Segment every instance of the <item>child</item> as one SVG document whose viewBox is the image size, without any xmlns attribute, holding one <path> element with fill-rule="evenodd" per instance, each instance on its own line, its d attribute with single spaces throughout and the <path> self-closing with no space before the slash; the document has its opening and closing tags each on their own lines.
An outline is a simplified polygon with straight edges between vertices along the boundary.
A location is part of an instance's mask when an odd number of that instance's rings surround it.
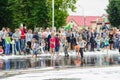
<svg viewBox="0 0 120 80">
<path fill-rule="evenodd" d="M 97 36 L 96 38 L 97 50 L 98 51 L 100 51 L 100 46 L 101 40 L 100 36 Z"/>
<path fill-rule="evenodd" d="M 36 59 L 39 48 L 39 44 L 37 40 L 35 38 L 35 42 L 34 40 L 32 47 L 33 55 L 32 57 L 35 57 Z"/>
<path fill-rule="evenodd" d="M 8 33 L 7 33 L 5 37 L 5 53 L 6 55 L 10 55 L 10 46 L 11 40 Z"/>
<path fill-rule="evenodd" d="M 109 37 L 107 35 L 105 38 L 105 49 L 108 49 L 109 45 Z"/>
<path fill-rule="evenodd" d="M 68 50 L 69 47 L 68 44 L 67 40 L 65 38 L 64 45 L 64 49 L 65 57 L 69 57 Z"/>
<path fill-rule="evenodd" d="M 101 46 L 104 50 L 105 43 L 105 39 L 104 36 L 101 40 L 102 44 Z"/>
<path fill-rule="evenodd" d="M 78 54 L 77 53 L 78 57 L 80 54 L 79 50 L 80 52 L 80 47 L 81 46 L 77 45 L 75 46 L 75 50 Z"/>
<path fill-rule="evenodd" d="M 27 55 L 30 54 L 30 50 L 29 45 L 27 45 L 25 51 Z"/>
<path fill-rule="evenodd" d="M 50 51 L 51 55 L 54 55 L 55 41 L 55 39 L 53 34 L 51 34 L 50 43 Z"/>
<path fill-rule="evenodd" d="M 45 50 L 45 40 L 43 39 L 42 38 L 41 43 L 40 49 L 43 54 L 46 52 L 44 52 Z"/>
<path fill-rule="evenodd" d="M 78 44 L 80 46 L 80 50 L 79 51 L 81 55 L 81 59 L 83 59 L 83 54 L 84 56 L 83 52 L 86 45 L 86 41 L 82 39 L 82 38 L 81 36 Z"/>
</svg>

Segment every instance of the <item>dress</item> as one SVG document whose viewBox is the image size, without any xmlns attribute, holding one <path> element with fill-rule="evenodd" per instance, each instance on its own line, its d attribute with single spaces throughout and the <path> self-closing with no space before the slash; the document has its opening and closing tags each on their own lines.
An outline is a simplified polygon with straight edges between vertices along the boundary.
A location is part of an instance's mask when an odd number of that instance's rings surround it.
<svg viewBox="0 0 120 80">
<path fill-rule="evenodd" d="M 50 48 L 54 48 L 55 46 L 55 38 L 50 38 Z"/>
</svg>

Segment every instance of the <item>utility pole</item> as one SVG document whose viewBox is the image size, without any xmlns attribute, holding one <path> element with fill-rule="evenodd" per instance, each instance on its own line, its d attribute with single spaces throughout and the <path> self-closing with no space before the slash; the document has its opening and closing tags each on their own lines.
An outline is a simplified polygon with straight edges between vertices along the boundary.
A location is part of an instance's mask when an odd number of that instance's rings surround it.
<svg viewBox="0 0 120 80">
<path fill-rule="evenodd" d="M 52 0 L 52 29 L 54 29 L 54 0 Z"/>
</svg>

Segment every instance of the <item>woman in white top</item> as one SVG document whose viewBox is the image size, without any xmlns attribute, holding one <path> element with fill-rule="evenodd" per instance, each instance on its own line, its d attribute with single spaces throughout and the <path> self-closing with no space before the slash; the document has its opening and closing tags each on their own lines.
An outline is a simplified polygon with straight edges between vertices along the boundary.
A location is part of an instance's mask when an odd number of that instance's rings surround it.
<svg viewBox="0 0 120 80">
<path fill-rule="evenodd" d="M 28 33 L 25 34 L 25 38 L 27 45 L 27 47 L 28 45 L 30 49 L 31 47 L 31 42 L 33 38 L 32 30 L 30 29 L 29 28 Z"/>
</svg>

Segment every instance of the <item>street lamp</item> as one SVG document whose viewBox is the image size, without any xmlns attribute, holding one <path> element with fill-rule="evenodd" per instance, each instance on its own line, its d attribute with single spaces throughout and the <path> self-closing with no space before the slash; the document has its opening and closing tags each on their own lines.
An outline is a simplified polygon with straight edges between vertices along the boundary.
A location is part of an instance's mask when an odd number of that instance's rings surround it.
<svg viewBox="0 0 120 80">
<path fill-rule="evenodd" d="M 84 8 L 78 4 L 78 6 L 82 9 L 83 21 L 83 27 L 85 27 L 85 17 L 84 12 Z"/>
<path fill-rule="evenodd" d="M 54 0 L 52 0 L 52 29 L 54 29 Z"/>
</svg>

